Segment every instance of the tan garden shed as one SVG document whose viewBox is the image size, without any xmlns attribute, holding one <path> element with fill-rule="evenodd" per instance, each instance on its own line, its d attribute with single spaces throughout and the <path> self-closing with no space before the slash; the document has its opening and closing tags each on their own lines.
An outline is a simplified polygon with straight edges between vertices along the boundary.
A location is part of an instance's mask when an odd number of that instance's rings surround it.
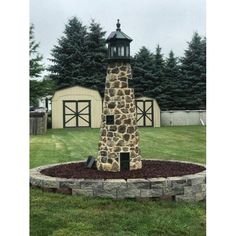
<svg viewBox="0 0 236 236">
<path fill-rule="evenodd" d="M 161 126 L 160 119 L 160 108 L 156 100 L 152 98 L 146 97 L 139 97 L 137 98 L 136 99 L 136 105 L 137 119 L 137 123 L 139 127 L 159 127 Z"/>
<path fill-rule="evenodd" d="M 102 100 L 101 96 L 97 90 L 87 88 L 79 86 L 74 86 L 67 88 L 57 90 L 52 98 L 52 128 L 69 128 L 84 127 L 99 128 L 101 124 Z"/>
</svg>

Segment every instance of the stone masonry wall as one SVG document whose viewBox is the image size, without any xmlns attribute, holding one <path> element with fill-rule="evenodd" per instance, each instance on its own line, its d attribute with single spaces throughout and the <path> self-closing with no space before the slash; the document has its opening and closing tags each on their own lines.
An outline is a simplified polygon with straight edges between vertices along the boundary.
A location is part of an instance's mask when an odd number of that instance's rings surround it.
<svg viewBox="0 0 236 236">
<path fill-rule="evenodd" d="M 109 171 L 115 172 L 120 171 L 120 153 L 124 152 L 128 152 L 130 156 L 130 170 L 138 169 L 142 168 L 141 158 L 139 144 L 139 134 L 137 130 L 136 119 L 136 110 L 134 96 L 134 91 L 132 88 L 128 88 L 128 80 L 132 78 L 132 73 L 130 63 L 112 63 L 108 65 L 105 87 L 103 106 L 102 122 L 101 127 L 100 134 L 99 151 L 97 159 L 97 166 L 98 170 Z M 106 121 L 106 115 L 114 115 L 114 124 L 107 125 Z"/>
<path fill-rule="evenodd" d="M 96 197 L 105 197 L 117 199 L 130 198 L 157 198 L 165 200 L 171 200 L 187 202 L 201 201 L 206 199 L 206 170 L 195 174 L 178 177 L 171 177 L 165 178 L 161 177 L 157 178 L 139 179 L 68 179 L 48 176 L 41 174 L 41 170 L 59 165 L 60 163 L 35 168 L 30 170 L 30 182 L 31 186 L 40 188 L 45 191 L 55 192 L 73 195 L 78 195 Z M 73 163 L 78 163 L 76 162 L 68 162 L 68 164 Z"/>
</svg>

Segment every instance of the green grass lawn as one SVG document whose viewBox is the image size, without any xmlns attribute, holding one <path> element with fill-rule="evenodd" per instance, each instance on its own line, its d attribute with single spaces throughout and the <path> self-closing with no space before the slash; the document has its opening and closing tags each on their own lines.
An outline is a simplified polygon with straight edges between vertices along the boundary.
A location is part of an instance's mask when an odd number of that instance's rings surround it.
<svg viewBox="0 0 236 236">
<path fill-rule="evenodd" d="M 161 201 L 143 200 L 115 200 L 61 195 L 63 194 L 46 193 L 36 189 L 31 189 L 31 205 L 30 226 L 31 236 L 80 236 L 100 235 L 115 236 L 146 236 L 182 236 L 186 235 L 193 236 L 200 236 L 205 235 L 205 203 L 178 203 Z M 183 160 L 201 163 L 205 163 L 205 144 L 206 132 L 205 127 L 195 126 L 186 126 L 183 127 L 140 128 L 141 147 L 142 157 L 146 159 Z M 85 160 L 89 154 L 96 156 L 99 137 L 99 129 L 62 129 L 60 130 L 48 130 L 48 134 L 30 137 L 30 164 L 31 168 L 51 163 L 64 162 L 75 160 Z"/>
</svg>

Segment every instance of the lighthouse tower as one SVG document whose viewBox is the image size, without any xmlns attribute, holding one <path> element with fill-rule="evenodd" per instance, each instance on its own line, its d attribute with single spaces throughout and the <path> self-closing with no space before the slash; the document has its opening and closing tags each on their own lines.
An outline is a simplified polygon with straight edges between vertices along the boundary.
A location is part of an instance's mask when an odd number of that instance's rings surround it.
<svg viewBox="0 0 236 236">
<path fill-rule="evenodd" d="M 132 77 L 132 71 L 130 63 L 130 46 L 131 38 L 121 31 L 119 21 L 118 19 L 116 31 L 115 31 L 110 34 L 106 41 L 108 44 L 108 64 L 104 95 L 102 119 L 100 134 L 99 149 L 97 160 L 97 169 L 103 171 L 111 171 L 115 172 L 127 170 L 133 170 L 142 168 L 142 164 L 139 143 L 139 134 L 137 128 L 136 113 L 134 89 L 128 87 L 128 82 Z"/>
</svg>

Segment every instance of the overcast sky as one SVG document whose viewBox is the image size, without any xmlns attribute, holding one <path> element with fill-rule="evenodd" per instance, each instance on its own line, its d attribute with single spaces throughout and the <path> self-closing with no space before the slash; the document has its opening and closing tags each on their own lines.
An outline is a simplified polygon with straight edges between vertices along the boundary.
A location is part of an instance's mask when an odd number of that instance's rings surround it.
<svg viewBox="0 0 236 236">
<path fill-rule="evenodd" d="M 144 45 L 154 53 L 157 43 L 161 46 L 163 53 L 166 57 L 172 48 L 176 56 L 182 56 L 187 46 L 187 41 L 190 41 L 193 34 L 196 30 L 200 35 L 205 36 L 205 16 L 206 12 L 205 5 L 205 0 L 116 0 L 30 0 L 30 22 L 35 25 L 35 37 L 36 41 L 40 42 L 40 47 L 39 51 L 44 55 L 44 62 L 47 66 L 50 62 L 46 59 L 50 57 L 50 54 L 53 45 L 57 44 L 57 39 L 62 36 L 66 24 L 71 17 L 76 16 L 86 25 L 90 23 L 92 18 L 101 25 L 106 32 L 106 38 L 110 32 L 116 30 L 116 21 L 120 18 L 121 30 L 133 39 L 131 46 L 131 54 L 136 53 Z"/>
</svg>

